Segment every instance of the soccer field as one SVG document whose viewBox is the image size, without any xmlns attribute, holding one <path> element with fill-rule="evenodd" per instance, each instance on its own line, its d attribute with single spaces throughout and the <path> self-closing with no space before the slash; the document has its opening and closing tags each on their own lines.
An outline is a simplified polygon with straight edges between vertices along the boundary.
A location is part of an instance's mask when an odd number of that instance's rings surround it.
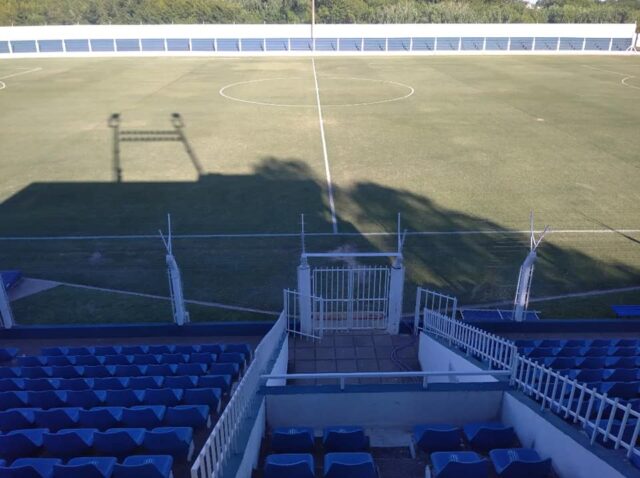
<svg viewBox="0 0 640 478">
<path fill-rule="evenodd" d="M 640 57 L 539 56 L 521 57 L 436 57 L 283 58 L 170 58 L 17 60 L 0 62 L 0 237 L 0 267 L 22 269 L 27 277 L 167 296 L 162 242 L 153 236 L 171 211 L 176 234 L 190 236 L 176 241 L 176 256 L 183 270 L 186 298 L 270 310 L 280 309 L 282 287 L 294 287 L 300 213 L 305 214 L 310 248 L 376 250 L 392 247 L 397 212 L 411 235 L 406 239 L 407 309 L 416 284 L 424 284 L 456 295 L 466 304 L 509 300 L 513 297 L 518 268 L 527 251 L 528 215 L 534 209 L 538 226 L 548 224 L 554 232 L 541 247 L 532 294 L 537 297 L 640 285 Z M 58 321 L 61 309 L 67 320 L 142 320 L 169 319 L 169 306 L 150 299 L 63 286 L 14 302 L 19 323 Z M 602 297 L 580 311 L 573 300 L 569 311 L 556 301 L 535 306 L 554 315 L 603 314 L 611 300 L 640 302 L 639 292 Z M 121 114 L 121 130 L 152 141 L 115 142 L 107 119 L 115 113 Z M 159 141 L 163 134 L 143 135 L 149 131 L 172 131 L 172 113 L 181 114 L 185 141 Z M 198 319 L 238 317 L 208 308 L 193 315 Z M 92 236 L 84 241 L 66 236 Z"/>
</svg>

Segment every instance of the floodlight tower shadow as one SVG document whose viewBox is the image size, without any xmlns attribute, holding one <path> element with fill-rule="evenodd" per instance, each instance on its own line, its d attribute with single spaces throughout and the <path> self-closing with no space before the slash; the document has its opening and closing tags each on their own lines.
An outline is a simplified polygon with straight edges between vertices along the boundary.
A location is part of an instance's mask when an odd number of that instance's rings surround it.
<svg viewBox="0 0 640 478">
<path fill-rule="evenodd" d="M 113 130 L 112 139 L 113 147 L 112 151 L 113 155 L 113 165 L 114 181 L 120 183 L 123 179 L 123 174 L 121 159 L 121 142 L 159 142 L 174 141 L 181 142 L 195 169 L 199 177 L 202 177 L 205 173 L 204 169 L 187 138 L 184 129 L 185 125 L 183 119 L 179 113 L 172 113 L 171 120 L 174 130 L 121 130 L 121 115 L 118 113 L 113 113 L 108 120 L 108 126 Z"/>
</svg>

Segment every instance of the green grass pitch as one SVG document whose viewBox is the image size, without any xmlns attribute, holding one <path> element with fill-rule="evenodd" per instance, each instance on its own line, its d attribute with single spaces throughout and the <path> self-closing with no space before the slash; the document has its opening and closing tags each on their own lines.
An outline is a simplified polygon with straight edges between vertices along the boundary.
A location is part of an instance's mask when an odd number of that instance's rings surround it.
<svg viewBox="0 0 640 478">
<path fill-rule="evenodd" d="M 362 233 L 393 232 L 398 211 L 407 230 L 447 234 L 409 236 L 406 243 L 407 282 L 405 310 L 411 310 L 416 283 L 457 295 L 464 305 L 512 300 L 519 264 L 527 253 L 528 237 L 512 232 L 527 229 L 529 210 L 535 210 L 537 226 L 548 224 L 555 231 L 541 247 L 532 293 L 536 297 L 640 285 L 640 56 L 441 57 L 324 57 L 315 59 L 338 230 L 347 234 L 334 236 L 312 63 L 310 58 L 172 58 L 11 60 L 0 63 L 0 144 L 0 236 L 22 239 L 0 241 L 0 269 L 19 268 L 29 277 L 158 295 L 168 295 L 162 243 L 158 237 L 129 238 L 105 236 L 154 235 L 172 212 L 175 234 L 193 234 L 174 243 L 187 298 L 275 311 L 281 307 L 281 288 L 294 287 L 300 244 L 297 237 L 199 237 L 195 235 L 297 233 L 302 212 L 310 233 L 308 247 L 318 250 L 379 250 L 393 248 L 395 237 Z M 13 303 L 19 323 L 169 320 L 171 311 L 167 302 L 63 286 Z M 171 130 L 170 114 L 180 113 L 192 154 L 179 142 L 128 142 L 119 144 L 122 181 L 115 181 L 113 132 L 106 120 L 119 112 L 122 130 Z M 548 316 L 606 316 L 608 303 L 640 303 L 640 292 L 534 304 Z M 193 305 L 194 320 L 269 318 Z M 34 236 L 101 236 L 91 240 L 32 240 Z"/>
</svg>

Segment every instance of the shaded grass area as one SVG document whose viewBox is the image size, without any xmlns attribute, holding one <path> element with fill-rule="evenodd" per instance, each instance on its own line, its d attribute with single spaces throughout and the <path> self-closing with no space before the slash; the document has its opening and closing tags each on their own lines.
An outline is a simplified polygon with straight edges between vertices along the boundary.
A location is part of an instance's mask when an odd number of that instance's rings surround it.
<svg viewBox="0 0 640 478">
<path fill-rule="evenodd" d="M 405 245 L 405 311 L 411 311 L 417 284 L 458 296 L 462 304 L 512 300 L 520 264 L 527 253 L 528 237 L 511 234 L 512 229 L 526 229 L 529 209 L 535 209 L 539 224 L 549 223 L 554 228 L 638 228 L 639 179 L 636 91 L 619 85 L 618 76 L 585 68 L 584 63 L 639 76 L 639 58 L 546 57 L 402 58 L 319 59 L 318 73 L 340 230 L 353 236 L 308 237 L 307 248 L 318 251 L 342 250 L 375 251 L 395 249 L 395 237 L 363 236 L 362 232 L 395 230 L 396 213 L 402 213 L 403 227 L 411 231 L 458 231 L 459 235 L 409 236 Z M 0 142 L 3 146 L 0 185 L 0 236 L 155 234 L 172 213 L 175 234 L 298 232 L 301 212 L 309 232 L 332 231 L 310 60 L 306 59 L 175 59 L 102 59 L 5 62 L 0 72 L 19 66 L 43 66 L 43 70 L 7 85 L 0 96 Z M 175 239 L 174 252 L 181 268 L 186 298 L 280 311 L 283 288 L 294 288 L 301 244 L 298 237 Z M 159 238 L 139 240 L 0 241 L 0 267 L 22 269 L 24 276 L 168 296 L 163 246 Z M 640 233 L 615 233 L 592 235 L 551 234 L 541 247 L 533 285 L 533 297 L 640 284 Z M 17 315 L 46 323 L 70 315 L 78 321 L 127 321 L 135 313 L 142 320 L 168 320 L 165 304 L 143 306 L 117 296 L 61 288 L 16 302 Z M 122 113 L 123 129 L 168 129 L 171 112 L 180 112 L 194 157 L 188 157 L 182 144 L 141 142 L 121 145 L 123 182 L 114 181 L 112 132 L 105 121 L 114 112 Z M 610 303 L 610 296 L 599 296 L 594 306 L 580 306 L 581 301 L 561 301 L 544 309 L 549 316 L 599 315 Z M 234 90 L 233 94 L 250 100 L 307 105 L 294 108 L 277 108 L 233 102 L 219 96 L 218 89 L 228 83 L 280 77 Z M 407 100 L 364 107 L 329 106 L 384 99 L 399 92 L 384 85 L 387 79 L 415 86 L 417 92 Z M 208 311 L 194 313 L 194 320 L 208 320 Z M 215 321 L 236 316 L 221 310 Z M 350 77 L 369 79 L 350 84 Z M 496 234 L 475 234 L 488 229 Z"/>
<path fill-rule="evenodd" d="M 41 325 L 80 324 L 84 325 L 109 323 L 118 324 L 149 323 L 170 323 L 172 319 L 170 302 L 161 300 L 98 291 L 84 290 L 66 286 L 58 287 L 15 301 L 12 305 L 16 321 L 21 325 Z M 191 322 L 239 321 L 268 320 L 269 316 L 219 309 L 198 305 L 189 304 L 188 309 Z"/>
</svg>

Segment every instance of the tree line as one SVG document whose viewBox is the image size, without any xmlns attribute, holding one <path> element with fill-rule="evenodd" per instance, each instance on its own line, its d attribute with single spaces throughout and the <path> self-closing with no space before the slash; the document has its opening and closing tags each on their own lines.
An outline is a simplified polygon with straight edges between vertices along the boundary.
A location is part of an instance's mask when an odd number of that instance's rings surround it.
<svg viewBox="0 0 640 478">
<path fill-rule="evenodd" d="M 533 7 L 519 0 L 316 0 L 316 22 L 321 23 L 636 23 L 640 23 L 640 0 L 541 0 Z M 0 0 L 0 25 L 91 24 L 245 23 L 309 23 L 311 15 L 311 0 Z"/>
</svg>

